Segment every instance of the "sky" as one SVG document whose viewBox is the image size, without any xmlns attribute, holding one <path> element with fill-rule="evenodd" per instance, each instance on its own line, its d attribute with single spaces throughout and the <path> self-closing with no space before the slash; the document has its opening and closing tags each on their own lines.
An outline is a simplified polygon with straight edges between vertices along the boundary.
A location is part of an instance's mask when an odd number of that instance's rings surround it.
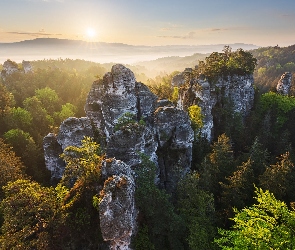
<svg viewBox="0 0 295 250">
<path fill-rule="evenodd" d="M 15 42 L 45 37 L 65 39 L 72 39 L 113 43 L 123 43 L 133 45 L 196 45 L 241 43 L 254 44 L 260 46 L 273 46 L 278 45 L 282 47 L 295 44 L 295 0 L 289 0 L 203 0 L 66 0 L 0 0 L 0 43 Z"/>
</svg>

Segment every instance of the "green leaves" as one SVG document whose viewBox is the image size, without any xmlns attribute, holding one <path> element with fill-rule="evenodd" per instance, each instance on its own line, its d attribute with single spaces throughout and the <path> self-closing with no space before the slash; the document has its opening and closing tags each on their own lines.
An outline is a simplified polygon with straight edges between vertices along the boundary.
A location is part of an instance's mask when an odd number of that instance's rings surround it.
<svg viewBox="0 0 295 250">
<path fill-rule="evenodd" d="M 188 108 L 188 112 L 190 119 L 192 123 L 192 128 L 196 131 L 197 131 L 203 127 L 203 116 L 201 112 L 201 107 L 200 107 L 197 105 L 193 105 Z"/>
<path fill-rule="evenodd" d="M 242 49 L 238 49 L 236 52 L 232 52 L 230 47 L 225 46 L 224 53 L 213 52 L 209 57 L 206 57 L 205 62 L 201 61 L 199 64 L 200 73 L 204 74 L 208 79 L 212 82 L 216 81 L 219 77 L 233 75 L 243 75 L 252 74 L 255 68 L 256 64 L 256 60 L 250 52 L 246 52 Z"/>
<path fill-rule="evenodd" d="M 54 238 L 53 235 L 49 235 L 50 231 L 55 231 L 54 228 L 56 228 L 61 221 L 59 217 L 59 205 L 53 188 L 41 187 L 38 183 L 27 180 L 19 180 L 9 183 L 4 189 L 6 198 L 0 203 L 4 218 L 4 222 L 2 226 L 2 234 L 0 238 L 0 249 L 55 249 L 53 242 Z"/>
<path fill-rule="evenodd" d="M 62 180 L 63 183 L 68 186 L 71 186 L 72 180 L 80 180 L 88 182 L 93 180 L 99 181 L 101 176 L 101 163 L 104 157 L 101 152 L 100 145 L 95 142 L 93 142 L 91 138 L 85 137 L 82 141 L 82 146 L 80 147 L 70 146 L 66 148 L 61 156 L 67 164 L 65 170 Z"/>
<path fill-rule="evenodd" d="M 220 238 L 214 241 L 223 249 L 231 250 L 232 249 L 294 249 L 295 245 L 295 212 L 289 210 L 286 204 L 276 199 L 271 192 L 256 188 L 256 199 L 258 203 L 249 208 L 245 208 L 240 211 L 235 210 L 235 216 L 233 220 L 235 223 L 231 230 L 225 230 L 219 229 Z"/>
</svg>

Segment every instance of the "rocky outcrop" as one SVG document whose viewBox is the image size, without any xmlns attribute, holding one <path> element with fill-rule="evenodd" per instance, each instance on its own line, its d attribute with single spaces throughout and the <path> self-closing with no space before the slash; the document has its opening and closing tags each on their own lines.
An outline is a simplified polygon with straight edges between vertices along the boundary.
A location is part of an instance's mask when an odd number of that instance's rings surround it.
<svg viewBox="0 0 295 250">
<path fill-rule="evenodd" d="M 58 179 L 60 179 L 64 171 L 65 165 L 64 161 L 58 156 L 63 153 L 62 148 L 60 144 L 58 142 L 55 134 L 51 133 L 44 137 L 43 141 L 43 145 L 45 162 L 47 168 L 51 173 L 51 177 L 53 180 Z"/>
<path fill-rule="evenodd" d="M 8 60 L 4 62 L 3 66 L 3 70 L 7 76 L 8 75 L 9 75 L 19 71 L 17 63 L 14 62 L 10 60 Z"/>
<path fill-rule="evenodd" d="M 60 127 L 58 135 L 51 133 L 44 137 L 43 142 L 43 146 L 44 152 L 45 162 L 47 169 L 51 171 L 51 175 L 52 179 L 60 179 L 64 171 L 65 164 L 60 157 L 60 155 L 66 147 L 71 146 L 81 146 L 81 141 L 85 136 L 92 137 L 94 136 L 93 131 L 90 120 L 86 117 L 80 118 L 70 117 L 63 122 Z"/>
<path fill-rule="evenodd" d="M 137 211 L 135 205 L 135 200 L 134 196 L 135 188 L 135 183 L 131 168 L 126 164 L 124 162 L 113 159 L 109 159 L 103 163 L 102 170 L 102 175 L 105 180 L 103 189 L 101 192 L 102 199 L 99 206 L 100 224 L 102 235 L 105 241 L 109 242 L 110 249 L 115 250 L 128 250 L 130 245 L 132 236 L 136 227 L 136 223 Z"/>
<path fill-rule="evenodd" d="M 190 121 L 186 112 L 176 107 L 166 100 L 158 101 L 156 96 L 143 84 L 136 81 L 133 72 L 122 65 L 114 65 L 111 71 L 104 76 L 102 80 L 94 82 L 86 100 L 85 111 L 88 118 L 69 118 L 61 124 L 58 135 L 50 134 L 44 138 L 44 145 L 46 165 L 55 177 L 61 177 L 63 167 L 57 156 L 69 145 L 80 146 L 84 136 L 94 137 L 98 140 L 109 159 L 104 162 L 102 169 L 102 176 L 105 181 L 101 196 L 101 201 L 99 207 L 101 229 L 104 240 L 108 242 L 111 249 L 130 249 L 130 243 L 131 237 L 134 233 L 136 224 L 136 212 L 134 200 L 135 184 L 134 178 L 132 173 L 135 168 L 140 167 L 142 153 L 157 165 L 157 175 L 154 182 L 173 195 L 178 180 L 190 170 L 192 155 L 192 144 L 194 135 L 190 125 Z M 51 150 L 56 147 L 56 151 Z"/>
<path fill-rule="evenodd" d="M 1 72 L 0 76 L 5 80 L 7 76 L 17 72 L 22 73 L 28 73 L 33 72 L 33 68 L 30 62 L 28 61 L 23 61 L 22 64 L 23 70 L 20 70 L 17 63 L 8 59 L 8 60 L 4 62 L 3 66 L 3 70 Z"/>
<path fill-rule="evenodd" d="M 184 176 L 190 169 L 192 156 L 192 143 L 194 136 L 193 131 L 192 131 L 187 113 L 184 112 L 171 106 L 165 106 L 163 107 L 159 107 L 155 112 L 155 126 L 158 145 L 157 152 L 159 171 L 159 178 L 161 187 L 166 189 L 169 193 L 173 193 L 180 178 Z"/>
<path fill-rule="evenodd" d="M 33 68 L 30 62 L 29 61 L 25 61 L 23 60 L 22 62 L 23 70 L 25 74 L 30 73 L 34 72 L 33 71 Z"/>
<path fill-rule="evenodd" d="M 156 96 L 144 85 L 136 81 L 133 73 L 127 68 L 122 65 L 115 65 L 110 73 L 108 73 L 104 76 L 103 80 L 94 82 L 87 99 L 85 107 L 85 111 L 105 141 L 107 157 L 115 157 L 122 160 L 133 168 L 139 165 L 141 161 L 140 153 L 147 155 L 158 167 L 158 178 L 161 186 L 165 187 L 170 193 L 174 191 L 176 180 L 190 167 L 193 132 L 190 126 L 190 121 L 187 114 L 183 110 L 175 108 L 169 101 L 164 101 L 158 102 Z M 131 114 L 134 118 L 134 122 L 115 131 L 115 126 L 126 113 Z M 179 166 L 186 166 L 179 168 L 183 170 L 174 171 Z M 176 151 L 182 152 L 179 156 Z M 141 120 L 144 124 L 140 125 Z"/>
<path fill-rule="evenodd" d="M 254 80 L 252 75 L 248 75 L 240 76 L 236 75 L 219 78 L 215 83 L 208 82 L 205 77 L 201 75 L 202 76 L 191 78 L 189 85 L 180 86 L 179 95 L 178 107 L 182 109 L 187 110 L 189 106 L 194 105 L 200 106 L 203 117 L 203 126 L 201 129 L 201 136 L 205 138 L 209 141 L 211 141 L 213 137 L 214 116 L 219 114 L 214 114 L 214 107 L 225 100 L 231 104 L 233 113 L 235 112 L 240 113 L 242 117 L 246 117 L 253 106 L 254 96 Z"/>
<path fill-rule="evenodd" d="M 292 74 L 289 72 L 285 72 L 281 77 L 276 87 L 277 92 L 283 95 L 288 95 L 291 87 L 292 79 Z"/>
</svg>

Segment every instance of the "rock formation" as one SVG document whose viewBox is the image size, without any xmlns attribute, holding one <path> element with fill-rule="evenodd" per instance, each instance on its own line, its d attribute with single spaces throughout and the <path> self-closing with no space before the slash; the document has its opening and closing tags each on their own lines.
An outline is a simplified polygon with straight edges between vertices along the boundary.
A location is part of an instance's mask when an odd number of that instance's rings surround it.
<svg viewBox="0 0 295 250">
<path fill-rule="evenodd" d="M 8 60 L 4 62 L 3 66 L 3 70 L 2 70 L 0 75 L 5 81 L 6 76 L 10 75 L 17 72 L 24 73 L 26 73 L 33 72 L 33 68 L 30 62 L 28 61 L 24 61 L 22 62 L 23 70 L 20 70 L 17 63 L 12 61 L 8 59 Z"/>
<path fill-rule="evenodd" d="M 51 133 L 44 137 L 43 143 L 45 162 L 47 169 L 51 171 L 51 175 L 52 179 L 60 179 L 64 171 L 65 164 L 59 156 L 67 146 L 81 146 L 81 140 L 85 137 L 83 136 L 93 137 L 93 132 L 90 120 L 86 117 L 80 118 L 71 117 L 62 122 L 59 132 L 57 136 L 55 134 Z"/>
<path fill-rule="evenodd" d="M 288 95 L 291 87 L 292 78 L 292 74 L 289 72 L 285 72 L 281 77 L 276 87 L 277 92 L 283 95 Z"/>
<path fill-rule="evenodd" d="M 190 105 L 197 105 L 201 107 L 203 117 L 203 126 L 200 132 L 202 137 L 207 138 L 208 141 L 211 141 L 213 137 L 214 116 L 219 114 L 214 114 L 214 107 L 219 103 L 226 98 L 226 100 L 232 104 L 233 110 L 231 111 L 241 113 L 243 118 L 248 114 L 253 105 L 254 98 L 253 75 L 248 75 L 240 76 L 236 75 L 219 78 L 216 83 L 209 83 L 203 75 L 198 76 L 200 77 L 191 77 L 184 85 L 180 85 L 178 107 L 182 109 L 187 110 Z M 177 78 L 173 81 L 176 82 Z"/>
<path fill-rule="evenodd" d="M 129 249 L 130 240 L 135 228 L 136 214 L 134 200 L 135 185 L 132 170 L 140 166 L 142 153 L 157 165 L 157 174 L 155 181 L 160 187 L 164 188 L 172 195 L 175 191 L 176 183 L 190 168 L 192 156 L 192 144 L 194 136 L 187 113 L 180 109 L 175 107 L 167 100 L 158 101 L 156 96 L 143 84 L 136 81 L 133 72 L 122 65 L 114 65 L 111 71 L 100 80 L 94 82 L 86 100 L 85 111 L 88 118 L 69 118 L 61 124 L 58 135 L 49 134 L 44 139 L 44 146 L 46 165 L 55 178 L 61 178 L 64 166 L 60 164 L 58 156 L 67 146 L 72 145 L 79 146 L 84 135 L 97 138 L 106 153 L 107 158 L 112 158 L 112 160 L 107 160 L 102 169 L 102 174 L 105 181 L 102 200 L 99 207 L 102 233 L 104 240 L 108 242 L 111 249 Z"/>
<path fill-rule="evenodd" d="M 136 211 L 134 195 L 135 191 L 135 181 L 130 166 L 121 161 L 113 159 L 109 159 L 102 165 L 102 175 L 105 180 L 104 187 L 102 191 L 103 195 L 99 208 L 100 218 L 100 226 L 104 240 L 109 242 L 110 250 L 128 250 L 131 242 L 131 237 L 133 234 L 136 227 L 136 223 L 137 211 Z"/>
<path fill-rule="evenodd" d="M 23 60 L 22 62 L 23 70 L 25 74 L 33 72 L 33 68 L 30 62 L 29 61 L 25 61 Z"/>
<path fill-rule="evenodd" d="M 4 62 L 3 66 L 3 70 L 7 76 L 8 75 L 9 75 L 15 72 L 18 72 L 19 71 L 17 63 L 14 62 L 10 60 L 8 60 Z"/>
</svg>

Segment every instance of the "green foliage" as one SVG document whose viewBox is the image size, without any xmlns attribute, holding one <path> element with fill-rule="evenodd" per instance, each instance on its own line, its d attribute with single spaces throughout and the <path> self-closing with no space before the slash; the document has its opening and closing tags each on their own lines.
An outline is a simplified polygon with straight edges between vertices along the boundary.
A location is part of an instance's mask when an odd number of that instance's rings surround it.
<svg viewBox="0 0 295 250">
<path fill-rule="evenodd" d="M 220 188 L 219 183 L 224 181 L 224 178 L 232 173 L 234 169 L 234 160 L 232 146 L 229 136 L 228 138 L 225 134 L 219 136 L 217 141 L 213 143 L 212 148 L 212 152 L 207 155 L 203 161 L 201 165 L 201 169 L 200 171 L 201 177 L 200 181 L 201 185 L 204 189 L 216 194 L 220 192 Z"/>
<path fill-rule="evenodd" d="M 119 119 L 118 119 L 116 124 L 114 128 L 114 131 L 118 131 L 119 130 L 123 127 L 129 124 L 133 124 L 136 123 L 135 116 L 135 115 L 129 112 L 124 113 Z"/>
<path fill-rule="evenodd" d="M 247 205 L 250 205 L 252 202 L 253 188 L 254 178 L 252 162 L 250 159 L 246 162 L 243 162 L 241 166 L 238 166 L 236 170 L 229 176 L 225 178 L 225 181 L 220 183 L 222 191 L 221 196 L 221 204 L 222 212 L 226 218 L 224 222 L 225 225 L 228 224 L 227 218 L 233 217 L 232 211 L 233 206 L 238 209 L 241 209 Z"/>
<path fill-rule="evenodd" d="M 136 124 L 140 125 L 141 126 L 145 126 L 145 122 L 142 117 L 139 121 L 138 123 L 135 116 L 135 115 L 129 112 L 125 112 L 117 121 L 117 122 L 114 127 L 114 131 L 117 131 L 129 125 Z"/>
<path fill-rule="evenodd" d="M 82 141 L 81 147 L 70 146 L 66 148 L 61 156 L 66 162 L 65 170 L 60 184 L 66 186 L 69 190 L 64 197 L 62 207 L 63 213 L 67 215 L 65 219 L 65 223 L 68 229 L 67 236 L 67 242 L 68 241 L 75 245 L 76 249 L 80 249 L 86 246 L 90 249 L 96 249 L 97 246 L 102 240 L 99 224 L 99 215 L 95 206 L 97 201 L 97 194 L 102 187 L 101 170 L 101 164 L 104 157 L 98 144 L 93 141 L 90 137 L 85 137 Z M 63 190 L 66 191 L 65 187 Z"/>
<path fill-rule="evenodd" d="M 230 46 L 224 46 L 224 53 L 213 52 L 210 56 L 206 57 L 205 62 L 200 61 L 198 67 L 199 73 L 203 74 L 207 77 L 210 82 L 214 82 L 218 80 L 218 78 L 231 75 L 243 75 L 252 74 L 255 68 L 256 64 L 256 60 L 250 52 L 246 52 L 242 49 L 236 50 L 238 51 L 232 52 Z"/>
<path fill-rule="evenodd" d="M 70 187 L 72 184 L 72 180 L 88 182 L 99 181 L 101 177 L 101 163 L 104 157 L 101 155 L 102 153 L 99 145 L 90 138 L 86 136 L 82 141 L 81 147 L 71 146 L 67 147 L 64 152 L 61 156 L 66 163 L 66 167 L 63 176 L 62 181 L 65 185 Z"/>
<path fill-rule="evenodd" d="M 286 204 L 276 199 L 271 192 L 256 188 L 256 196 L 255 198 L 258 204 L 255 204 L 249 208 L 245 208 L 240 211 L 235 210 L 235 216 L 233 220 L 235 223 L 231 230 L 227 230 L 219 229 L 220 238 L 215 240 L 221 249 L 227 249 L 225 250 L 236 249 L 295 249 L 295 212 L 289 210 Z"/>
<path fill-rule="evenodd" d="M 4 116 L 9 110 L 11 106 L 12 108 L 13 102 L 13 95 L 10 93 L 9 93 L 7 89 L 4 85 L 0 83 L 0 117 Z"/>
<path fill-rule="evenodd" d="M 12 129 L 8 131 L 7 131 L 4 135 L 5 140 L 11 145 L 13 146 L 15 152 L 20 156 L 22 155 L 22 152 L 26 150 L 32 144 L 34 144 L 34 141 L 30 134 L 20 129 Z"/>
<path fill-rule="evenodd" d="M 188 113 L 192 124 L 192 128 L 196 131 L 200 130 L 203 126 L 203 116 L 201 112 L 201 108 L 197 105 L 193 105 L 188 108 Z"/>
<path fill-rule="evenodd" d="M 55 120 L 55 124 L 59 124 L 66 119 L 70 117 L 74 117 L 76 113 L 77 109 L 74 105 L 70 103 L 65 103 L 67 104 L 62 105 L 61 111 L 59 112 L 55 112 L 53 116 Z"/>
<path fill-rule="evenodd" d="M 155 248 L 152 242 L 150 241 L 149 236 L 149 230 L 147 226 L 148 225 L 144 225 L 140 227 L 136 236 L 133 243 L 134 247 L 135 250 L 155 250 Z"/>
<path fill-rule="evenodd" d="M 6 123 L 8 128 L 11 129 L 21 129 L 27 131 L 29 131 L 31 128 L 33 119 L 30 112 L 25 109 L 18 107 L 17 108 L 13 107 L 5 117 L 5 123 Z"/>
<path fill-rule="evenodd" d="M 189 174 L 179 182 L 178 187 L 178 197 L 177 202 L 179 211 L 181 216 L 183 217 L 188 230 L 187 241 L 190 249 L 215 249 L 212 243 L 213 239 L 216 234 L 215 221 L 215 213 L 214 200 L 213 195 L 201 189 L 199 183 L 199 176 L 196 172 L 191 174 Z"/>
<path fill-rule="evenodd" d="M 147 84 L 150 90 L 160 99 L 167 99 L 173 102 L 175 99 L 177 91 L 171 84 L 172 78 L 180 72 L 176 71 L 168 75 L 162 76 L 164 77 L 158 76 L 154 79 L 149 79 L 147 82 Z"/>
<path fill-rule="evenodd" d="M 272 47 L 265 47 L 250 51 L 257 60 L 257 64 L 256 68 L 254 72 L 255 83 L 261 91 L 263 93 L 275 88 L 282 74 L 286 72 L 293 72 L 293 82 L 294 84 L 295 61 L 295 44 L 287 47 L 280 47 L 276 46 Z M 294 87 L 292 91 L 294 93 Z"/>
<path fill-rule="evenodd" d="M 34 140 L 30 135 L 30 134 L 19 129 L 11 129 L 4 134 L 5 141 L 11 145 L 13 149 L 17 156 L 19 156 L 26 167 L 26 173 L 30 176 L 35 180 L 41 182 L 47 183 L 49 172 L 48 170 L 40 168 L 40 161 L 43 157 L 41 150 L 37 146 Z"/>
<path fill-rule="evenodd" d="M 147 226 L 148 230 L 149 239 L 146 243 L 147 246 L 153 246 L 157 249 L 183 249 L 183 244 L 181 240 L 183 236 L 184 223 L 180 216 L 176 212 L 169 200 L 169 195 L 163 190 L 156 187 L 155 182 L 155 174 L 156 168 L 154 163 L 149 160 L 147 156 L 142 155 L 142 164 L 135 169 L 137 177 L 136 184 L 137 186 L 135 194 L 136 203 L 139 209 L 140 213 L 139 217 L 143 218 L 140 225 L 143 227 Z M 141 240 L 137 239 L 135 242 L 143 241 L 141 238 Z M 140 246 L 144 243 L 141 242 L 139 246 Z M 143 236 L 139 234 L 139 238 Z M 146 234 L 145 235 L 145 239 L 147 239 Z"/>
<path fill-rule="evenodd" d="M 1 175 L 0 182 L 0 200 L 3 198 L 2 187 L 8 184 L 8 182 L 12 182 L 17 180 L 20 179 L 24 179 L 25 177 L 24 170 L 24 166 L 19 157 L 16 156 L 14 151 L 12 151 L 12 148 L 8 145 L 1 139 L 0 140 L 0 177 Z"/>
<path fill-rule="evenodd" d="M 42 104 L 43 108 L 47 110 L 48 113 L 52 115 L 54 111 L 58 109 L 59 105 L 59 98 L 55 90 L 52 89 L 48 87 L 44 87 L 46 88 L 35 90 L 35 95 L 37 98 Z"/>
<path fill-rule="evenodd" d="M 286 197 L 287 191 L 292 188 L 293 182 L 293 181 L 295 181 L 290 179 L 294 165 L 290 158 L 290 156 L 289 152 L 284 153 L 286 154 L 281 155 L 281 157 L 279 157 L 279 161 L 277 163 L 266 168 L 265 172 L 260 177 L 260 183 L 261 187 L 265 190 L 269 190 L 271 192 L 279 199 L 287 198 Z"/>
<path fill-rule="evenodd" d="M 288 113 L 295 108 L 295 98 L 291 96 L 287 96 L 281 95 L 273 92 L 269 92 L 264 94 L 261 96 L 260 104 L 261 112 L 264 114 L 268 112 L 272 112 L 276 117 L 276 127 L 279 128 L 283 126 L 286 122 L 288 119 Z"/>
<path fill-rule="evenodd" d="M 52 117 L 49 115 L 47 111 L 43 106 L 42 102 L 35 96 L 27 98 L 23 102 L 25 110 L 29 111 L 33 119 L 33 123 L 39 125 L 37 126 L 36 126 L 34 131 L 32 131 L 32 133 L 37 140 L 40 139 L 37 137 L 43 136 L 41 137 L 45 136 L 48 131 L 50 131 L 50 127 L 52 126 L 54 122 Z"/>
<path fill-rule="evenodd" d="M 171 97 L 170 100 L 171 101 L 174 103 L 177 103 L 178 98 L 179 94 L 179 88 L 177 87 L 173 87 L 173 92 Z"/>
<path fill-rule="evenodd" d="M 1 208 L 3 213 L 4 221 L 1 229 L 3 234 L 0 237 L 0 248 L 4 250 L 7 249 L 57 249 L 57 245 L 55 243 L 57 229 L 62 221 L 58 202 L 53 188 L 41 187 L 38 183 L 27 180 L 19 180 L 10 183 L 4 188 L 5 196 L 6 197 L 1 203 Z"/>
</svg>

